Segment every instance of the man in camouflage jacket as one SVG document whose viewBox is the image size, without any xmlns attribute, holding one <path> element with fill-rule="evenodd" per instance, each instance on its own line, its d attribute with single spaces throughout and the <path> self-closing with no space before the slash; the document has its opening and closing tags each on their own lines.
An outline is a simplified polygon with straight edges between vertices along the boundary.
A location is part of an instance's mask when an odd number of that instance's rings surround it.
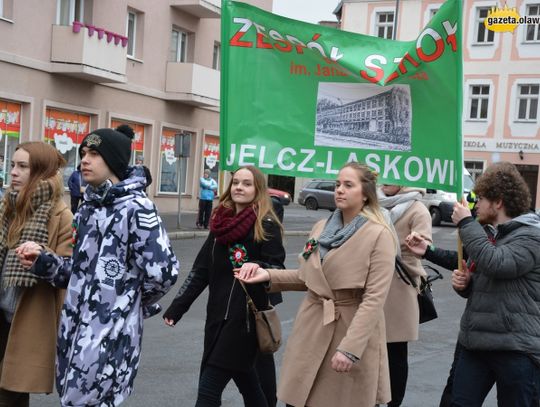
<svg viewBox="0 0 540 407">
<path fill-rule="evenodd" d="M 142 167 L 126 167 L 126 174 L 121 181 L 114 183 L 109 179 L 96 186 L 90 182 L 85 194 L 85 199 L 74 219 L 73 232 L 73 257 L 62 258 L 47 250 L 40 250 L 32 269 L 36 275 L 56 286 L 67 289 L 61 319 L 57 348 L 57 389 L 63 406 L 116 406 L 123 402 L 131 392 L 139 363 L 144 319 L 160 311 L 157 301 L 176 283 L 179 265 L 154 205 L 145 195 L 146 178 Z M 84 154 L 93 154 L 86 149 L 83 153 L 83 177 L 85 172 Z M 30 250 L 22 249 L 28 262 Z M 86 174 L 91 177 L 89 169 Z M 81 149 L 86 145 L 84 140 Z"/>
</svg>

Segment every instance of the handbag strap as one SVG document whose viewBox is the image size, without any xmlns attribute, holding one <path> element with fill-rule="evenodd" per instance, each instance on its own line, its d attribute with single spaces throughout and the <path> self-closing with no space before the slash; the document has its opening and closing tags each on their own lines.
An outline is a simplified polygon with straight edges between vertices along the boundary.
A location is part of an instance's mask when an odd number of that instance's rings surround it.
<svg viewBox="0 0 540 407">
<path fill-rule="evenodd" d="M 417 289 L 418 289 L 418 286 L 415 281 L 407 271 L 405 266 L 399 256 L 396 256 L 395 261 L 395 269 L 400 277 L 407 285 L 410 285 Z"/>
<path fill-rule="evenodd" d="M 246 295 L 246 299 L 249 306 L 253 312 L 254 314 L 258 312 L 258 310 L 255 305 L 245 286 L 245 284 L 240 280 L 238 280 Z"/>
</svg>

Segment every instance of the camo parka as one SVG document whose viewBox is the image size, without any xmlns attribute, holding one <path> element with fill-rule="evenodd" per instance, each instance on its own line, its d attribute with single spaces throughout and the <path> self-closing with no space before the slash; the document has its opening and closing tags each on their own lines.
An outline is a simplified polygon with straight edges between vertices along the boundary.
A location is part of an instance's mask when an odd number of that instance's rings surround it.
<svg viewBox="0 0 540 407">
<path fill-rule="evenodd" d="M 131 167 L 128 178 L 114 185 L 109 181 L 97 188 L 87 187 L 85 199 L 74 219 L 73 230 L 74 256 L 61 258 L 50 252 L 43 252 L 37 259 L 33 269 L 35 274 L 56 286 L 67 289 L 58 336 L 56 386 L 63 406 L 117 406 L 127 398 L 132 390 L 139 363 L 144 318 L 159 312 L 158 301 L 176 281 L 180 265 L 172 250 L 169 240 L 155 206 L 144 193 L 146 179 L 142 167 Z"/>
</svg>

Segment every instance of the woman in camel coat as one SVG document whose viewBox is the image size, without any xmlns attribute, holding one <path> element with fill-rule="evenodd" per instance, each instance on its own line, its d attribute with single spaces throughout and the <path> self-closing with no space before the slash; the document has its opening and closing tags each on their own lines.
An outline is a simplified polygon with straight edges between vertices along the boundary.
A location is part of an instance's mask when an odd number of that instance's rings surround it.
<svg viewBox="0 0 540 407">
<path fill-rule="evenodd" d="M 0 406 L 29 406 L 29 393 L 49 393 L 53 391 L 57 334 L 59 315 L 63 302 L 63 290 L 59 290 L 46 283 L 34 280 L 14 261 L 16 249 L 20 241 L 32 236 L 41 238 L 44 246 L 62 256 L 71 256 L 71 233 L 72 213 L 62 199 L 63 191 L 62 179 L 59 170 L 66 162 L 53 146 L 40 142 L 22 143 L 15 151 L 11 173 L 11 185 L 0 205 L 0 254 L 3 258 L 0 295 Z"/>
<path fill-rule="evenodd" d="M 372 407 L 377 403 L 384 403 L 390 400 L 389 379 L 386 352 L 386 338 L 383 307 L 393 274 L 396 245 L 392 234 L 379 209 L 375 190 L 376 178 L 367 167 L 356 163 L 349 163 L 341 169 L 336 184 L 335 197 L 337 209 L 328 220 L 316 224 L 304 249 L 298 270 L 281 270 L 277 272 L 260 268 L 255 271 L 239 270 L 238 277 L 247 282 L 271 281 L 271 291 L 288 290 L 308 290 L 298 312 L 293 330 L 288 340 L 283 362 L 277 398 L 292 406 L 326 407 L 330 406 L 351 407 Z"/>
<path fill-rule="evenodd" d="M 402 280 L 395 272 L 384 309 L 386 321 L 389 363 L 392 393 L 392 401 L 388 405 L 392 407 L 400 406 L 404 398 L 408 375 L 408 342 L 418 340 L 419 328 L 419 310 L 416 289 Z M 431 218 L 427 209 L 419 199 L 425 193 L 424 189 L 403 187 L 395 185 L 383 185 L 379 192 L 380 205 L 388 210 L 400 244 L 401 258 L 404 266 L 409 275 L 413 278 L 420 287 L 420 278 L 426 276 L 421 260 L 412 253 L 405 243 L 405 239 L 413 230 L 419 234 L 431 244 L 432 240 Z"/>
</svg>

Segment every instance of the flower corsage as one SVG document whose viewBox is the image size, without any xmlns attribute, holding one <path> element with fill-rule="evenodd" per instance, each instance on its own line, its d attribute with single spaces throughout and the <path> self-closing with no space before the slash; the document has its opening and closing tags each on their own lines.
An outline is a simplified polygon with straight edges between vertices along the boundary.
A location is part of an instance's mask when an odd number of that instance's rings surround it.
<svg viewBox="0 0 540 407">
<path fill-rule="evenodd" d="M 235 245 L 229 248 L 229 254 L 230 254 L 229 258 L 232 264 L 235 268 L 241 267 L 244 263 L 248 261 L 247 251 L 244 245 L 240 244 L 235 244 Z"/>
<path fill-rule="evenodd" d="M 318 245 L 318 241 L 316 239 L 312 238 L 305 243 L 304 249 L 302 253 L 302 257 L 306 260 L 308 259 L 310 255 L 314 252 Z"/>
</svg>

